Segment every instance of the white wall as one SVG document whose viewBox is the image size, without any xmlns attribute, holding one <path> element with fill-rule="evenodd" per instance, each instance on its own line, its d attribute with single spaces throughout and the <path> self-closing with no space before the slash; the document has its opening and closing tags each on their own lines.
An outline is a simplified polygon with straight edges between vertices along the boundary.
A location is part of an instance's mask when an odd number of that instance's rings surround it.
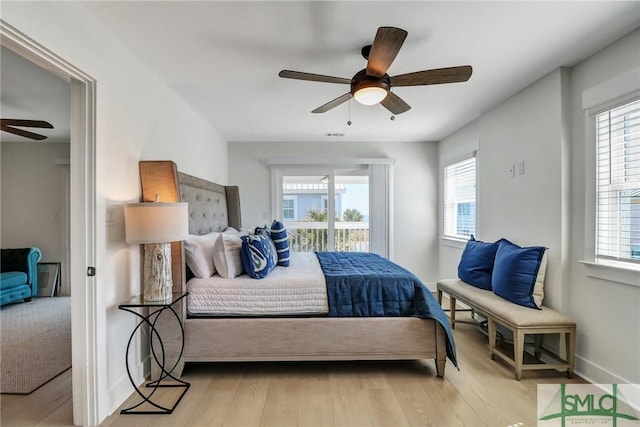
<svg viewBox="0 0 640 427">
<path fill-rule="evenodd" d="M 595 381 L 605 383 L 640 383 L 640 287 L 593 279 L 578 260 L 590 258 L 586 252 L 585 230 L 593 226 L 584 222 L 590 208 L 585 199 L 585 181 L 588 176 L 584 111 L 581 106 L 582 92 L 635 67 L 640 67 L 640 31 L 636 32 L 608 47 L 572 69 L 558 69 L 523 90 L 492 110 L 440 142 L 439 153 L 441 161 L 475 140 L 479 140 L 478 189 L 478 239 L 490 241 L 505 237 L 520 245 L 543 245 L 549 248 L 548 276 L 545 281 L 545 304 L 571 315 L 578 323 L 576 371 Z M 456 277 L 458 263 L 463 246 L 441 242 L 440 247 L 440 276 Z M 525 161 L 525 173 L 511 178 L 506 176 L 507 167 L 521 160 Z M 623 274 L 621 281 L 640 283 L 639 273 Z"/>
<path fill-rule="evenodd" d="M 69 160 L 69 144 L 60 143 L 32 142 L 1 142 L 2 153 L 1 178 L 2 187 L 1 244 L 2 248 L 37 246 L 41 249 L 43 256 L 41 262 L 62 262 L 68 237 L 63 235 L 66 209 L 64 205 L 66 190 L 68 186 L 68 164 L 56 164 L 55 160 Z M 64 271 L 62 275 L 66 276 L 68 272 Z M 68 289 L 61 289 L 66 294 Z"/>
<path fill-rule="evenodd" d="M 109 208 L 121 213 L 121 204 L 139 200 L 138 160 L 175 160 L 181 171 L 223 184 L 227 183 L 227 142 L 200 116 L 180 99 L 150 70 L 146 68 L 122 45 L 109 35 L 109 30 L 87 13 L 79 2 L 5 2 L 2 6 L 3 20 L 97 80 L 96 141 L 96 179 L 97 229 L 96 242 L 97 274 L 96 278 L 97 294 L 98 371 L 97 378 L 98 417 L 102 421 L 133 392 L 125 371 L 124 354 L 129 333 L 135 325 L 134 317 L 117 309 L 118 304 L 141 292 L 141 248 L 124 244 L 122 214 L 116 215 L 116 226 L 107 228 L 105 224 L 105 210 Z M 136 378 L 142 377 L 138 360 L 132 360 Z"/>
<path fill-rule="evenodd" d="M 443 140 L 440 145 L 440 156 L 445 157 L 451 151 L 470 141 L 479 141 L 477 183 L 477 202 L 478 208 L 477 239 L 493 242 L 503 237 L 522 246 L 540 245 L 548 247 L 548 273 L 545 283 L 545 304 L 561 308 L 562 269 L 561 256 L 563 249 L 562 233 L 563 203 L 562 184 L 562 153 L 561 94 L 562 72 L 557 70 L 517 94 L 464 128 Z M 445 242 L 441 242 L 440 272 L 443 277 L 457 277 L 456 269 L 462 247 L 453 248 Z M 507 176 L 507 169 L 524 160 L 524 175 Z"/>
<path fill-rule="evenodd" d="M 436 281 L 437 274 L 437 144 L 427 142 L 397 143 L 323 141 L 315 144 L 234 142 L 229 145 L 229 182 L 240 187 L 243 227 L 250 227 L 272 221 L 274 215 L 270 211 L 270 171 L 265 159 L 274 158 L 292 158 L 329 159 L 352 158 L 394 158 L 393 175 L 394 219 L 391 225 L 394 237 L 393 250 L 395 261 L 413 272 L 424 281 Z"/>
</svg>

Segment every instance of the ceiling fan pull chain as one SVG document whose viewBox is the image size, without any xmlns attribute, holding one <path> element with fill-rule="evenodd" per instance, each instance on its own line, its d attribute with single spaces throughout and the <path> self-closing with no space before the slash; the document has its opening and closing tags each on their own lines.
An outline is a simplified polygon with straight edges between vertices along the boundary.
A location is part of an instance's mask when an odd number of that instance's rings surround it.
<svg viewBox="0 0 640 427">
<path fill-rule="evenodd" d="M 348 104 L 348 119 L 347 124 L 349 127 L 352 123 L 351 119 L 350 118 L 350 113 L 351 99 L 349 99 Z"/>
</svg>

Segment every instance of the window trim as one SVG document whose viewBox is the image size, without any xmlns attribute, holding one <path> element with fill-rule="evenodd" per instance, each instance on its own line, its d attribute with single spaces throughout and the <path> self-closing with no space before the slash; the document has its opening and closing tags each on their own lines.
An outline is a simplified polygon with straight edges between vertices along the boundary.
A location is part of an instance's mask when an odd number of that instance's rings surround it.
<svg viewBox="0 0 640 427">
<path fill-rule="evenodd" d="M 607 281 L 636 286 L 637 278 L 636 268 L 637 264 L 632 262 L 616 261 L 596 257 L 596 206 L 597 200 L 596 193 L 597 189 L 596 182 L 596 142 L 595 118 L 597 114 L 640 97 L 640 69 L 629 71 L 613 78 L 599 85 L 586 90 L 582 94 L 582 107 L 584 112 L 585 140 L 585 185 L 584 224 L 584 245 L 582 258 L 576 261 L 585 267 L 587 276 Z"/>
<path fill-rule="evenodd" d="M 640 260 L 635 260 L 630 258 L 611 256 L 599 254 L 598 239 L 602 234 L 601 229 L 601 225 L 598 219 L 598 207 L 602 199 L 600 195 L 603 186 L 594 182 L 593 191 L 595 196 L 594 213 L 594 256 L 595 264 L 599 265 L 603 263 L 613 265 L 618 265 L 624 268 L 628 263 L 631 270 L 633 266 L 640 267 Z M 593 134 L 593 145 L 592 149 L 596 152 L 600 152 L 597 126 L 598 128 L 598 116 L 625 105 L 635 103 L 640 104 L 640 95 L 627 100 L 626 97 L 616 100 L 604 108 L 600 108 L 598 112 L 589 111 L 590 115 L 590 124 Z M 613 170 L 608 173 L 617 181 L 606 185 L 608 193 L 621 191 L 626 185 L 617 182 L 620 178 L 616 178 L 615 174 L 616 170 Z M 598 154 L 593 157 L 595 161 L 593 164 L 595 181 L 599 180 L 598 172 L 600 161 Z M 608 148 L 609 155 L 608 158 L 615 157 L 616 152 L 611 152 L 612 148 Z M 616 202 L 618 197 L 609 196 Z M 619 237 L 614 235 L 612 237 L 619 241 Z M 607 214 L 615 213 L 610 209 Z M 626 164 L 625 160 L 622 164 Z"/>
</svg>

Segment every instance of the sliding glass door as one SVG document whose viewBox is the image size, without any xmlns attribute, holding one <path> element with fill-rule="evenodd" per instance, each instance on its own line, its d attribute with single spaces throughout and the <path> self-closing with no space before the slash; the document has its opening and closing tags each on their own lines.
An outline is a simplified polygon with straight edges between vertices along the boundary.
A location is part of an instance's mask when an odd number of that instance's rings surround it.
<svg viewBox="0 0 640 427">
<path fill-rule="evenodd" d="M 286 172 L 282 174 L 280 194 L 280 215 L 290 235 L 292 250 L 301 252 L 320 251 L 368 252 L 370 248 L 369 241 L 369 178 L 367 169 L 358 169 L 354 170 L 328 170 L 318 173 Z"/>
</svg>

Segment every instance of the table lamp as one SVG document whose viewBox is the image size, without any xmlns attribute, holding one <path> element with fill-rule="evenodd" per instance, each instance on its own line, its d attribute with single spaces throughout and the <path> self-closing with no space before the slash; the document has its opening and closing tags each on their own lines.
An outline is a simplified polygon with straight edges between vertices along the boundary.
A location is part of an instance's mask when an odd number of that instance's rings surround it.
<svg viewBox="0 0 640 427">
<path fill-rule="evenodd" d="M 170 242 L 184 240 L 188 237 L 188 203 L 171 203 L 152 202 L 130 204 L 124 205 L 125 227 L 125 239 L 128 244 L 144 244 L 144 301 L 164 301 L 171 300 L 173 284 L 171 266 L 171 247 Z"/>
</svg>

